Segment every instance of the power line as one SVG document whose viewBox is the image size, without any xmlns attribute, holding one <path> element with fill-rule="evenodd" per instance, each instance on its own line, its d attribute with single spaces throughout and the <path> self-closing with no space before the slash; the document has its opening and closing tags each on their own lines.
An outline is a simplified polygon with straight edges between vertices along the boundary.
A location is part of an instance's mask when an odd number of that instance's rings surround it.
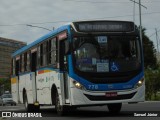
<svg viewBox="0 0 160 120">
<path fill-rule="evenodd" d="M 68 2 L 72 1 L 70 2 L 81 2 L 94 3 L 131 3 L 129 2 L 113 2 L 101 1 L 84 1 L 80 0 L 82 1 L 78 0 L 63 0 L 67 2 Z"/>
<path fill-rule="evenodd" d="M 81 2 L 94 3 L 125 3 L 129 4 L 130 2 L 123 1 L 119 2 L 121 1 L 116 2 L 114 1 L 115 2 L 111 1 L 113 2 L 107 1 L 92 1 L 78 0 L 65 0 L 63 1 L 70 2 Z M 151 3 L 160 2 L 160 1 L 144 1 L 141 3 Z"/>
<path fill-rule="evenodd" d="M 35 23 L 37 22 L 32 23 L 28 23 L 16 24 L 8 24 L 0 25 L 1 26 L 7 26 L 5 27 L 10 26 L 18 26 L 25 25 L 25 26 L 29 24 L 42 24 L 55 23 L 66 22 L 70 22 L 68 21 L 56 21 L 52 22 L 39 22 Z"/>
<path fill-rule="evenodd" d="M 26 26 L 28 24 L 44 24 L 57 23 L 61 23 L 75 21 L 81 21 L 79 20 L 65 20 L 63 21 L 59 21 L 45 22 L 39 22 L 35 23 L 37 22 L 31 23 L 24 23 L 10 24 L 6 24 L 2 25 L 2 23 L 0 26 L 4 27 L 17 26 L 24 26 L 25 25 Z M 128 14 L 130 15 L 125 15 L 113 16 L 107 17 L 95 18 L 87 19 L 88 20 L 96 19 L 100 19 L 113 18 L 126 17 L 133 16 L 133 14 Z M 155 14 L 159 14 L 160 12 L 151 12 L 149 13 L 142 13 L 142 15 L 146 15 Z M 136 14 L 134 15 L 138 15 L 140 14 Z M 85 20 L 87 20 L 85 19 L 83 19 Z"/>
<path fill-rule="evenodd" d="M 43 29 L 50 31 L 52 31 L 52 30 L 39 26 L 35 26 L 28 24 L 25 26 L 34 27 L 35 27 Z"/>
<path fill-rule="evenodd" d="M 159 42 L 158 37 L 157 28 L 155 28 L 156 37 L 157 47 L 157 51 L 159 54 Z"/>
<path fill-rule="evenodd" d="M 143 5 L 138 2 L 137 2 L 134 0 L 129 0 L 131 1 L 137 4 L 138 4 L 143 7 L 147 9 L 147 7 Z"/>
<path fill-rule="evenodd" d="M 134 0 L 133 7 L 133 22 L 135 22 L 135 0 Z"/>
<path fill-rule="evenodd" d="M 156 34 L 157 31 L 157 33 L 160 32 L 160 29 L 150 35 L 149 38 Z"/>
<path fill-rule="evenodd" d="M 160 41 L 159 35 L 157 35 L 158 41 Z M 160 44 L 160 43 L 158 44 L 159 46 Z"/>
</svg>

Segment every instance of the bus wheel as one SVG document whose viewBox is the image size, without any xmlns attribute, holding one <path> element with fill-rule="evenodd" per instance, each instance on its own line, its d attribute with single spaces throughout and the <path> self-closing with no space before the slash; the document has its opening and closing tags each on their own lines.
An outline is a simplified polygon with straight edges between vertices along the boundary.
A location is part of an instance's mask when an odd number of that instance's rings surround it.
<svg viewBox="0 0 160 120">
<path fill-rule="evenodd" d="M 28 104 L 27 94 L 25 92 L 24 97 L 24 103 L 25 109 L 27 112 L 31 112 L 33 109 L 33 105 L 32 104 Z"/>
<path fill-rule="evenodd" d="M 65 109 L 66 111 L 65 106 L 60 105 L 60 101 L 59 96 L 57 91 L 56 93 L 56 97 L 55 100 L 56 98 L 55 108 L 58 115 L 63 116 L 65 113 Z"/>
<path fill-rule="evenodd" d="M 122 105 L 122 103 L 116 103 L 114 104 L 109 104 L 107 105 L 110 113 L 114 114 L 118 114 L 120 112 Z"/>
<path fill-rule="evenodd" d="M 33 109 L 35 112 L 39 112 L 40 108 L 40 105 L 33 105 Z"/>
</svg>

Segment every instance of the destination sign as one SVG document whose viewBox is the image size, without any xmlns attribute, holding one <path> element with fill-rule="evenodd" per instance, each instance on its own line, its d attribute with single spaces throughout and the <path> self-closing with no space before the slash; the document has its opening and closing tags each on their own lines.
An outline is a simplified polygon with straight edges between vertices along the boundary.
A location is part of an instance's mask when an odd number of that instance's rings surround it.
<svg viewBox="0 0 160 120">
<path fill-rule="evenodd" d="M 75 26 L 77 30 L 77 31 L 82 32 L 127 32 L 134 31 L 134 24 L 133 22 L 129 22 L 115 21 L 93 21 L 89 22 L 90 21 L 86 22 L 75 22 Z"/>
</svg>

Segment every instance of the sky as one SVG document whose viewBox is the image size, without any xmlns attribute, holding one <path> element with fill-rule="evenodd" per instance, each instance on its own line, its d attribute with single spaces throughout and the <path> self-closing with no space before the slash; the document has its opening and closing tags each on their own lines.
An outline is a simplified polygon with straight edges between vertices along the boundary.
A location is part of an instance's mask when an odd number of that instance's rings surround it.
<svg viewBox="0 0 160 120">
<path fill-rule="evenodd" d="M 139 26 L 139 8 L 138 4 L 135 4 L 129 0 L 0 0 L 0 37 L 8 38 L 17 40 L 25 42 L 28 44 L 34 41 L 40 37 L 48 33 L 49 31 L 41 28 L 37 28 L 42 27 L 52 30 L 57 28 L 69 22 L 75 21 L 86 20 L 115 20 L 134 21 Z M 147 7 L 147 9 L 142 6 L 142 26 L 146 28 L 146 34 L 154 43 L 156 48 L 156 38 L 155 29 L 157 29 L 159 38 L 160 38 L 160 0 L 141 0 L 143 6 Z M 32 25 L 36 27 L 30 27 L 26 25 Z M 139 2 L 139 0 L 134 1 Z"/>
</svg>

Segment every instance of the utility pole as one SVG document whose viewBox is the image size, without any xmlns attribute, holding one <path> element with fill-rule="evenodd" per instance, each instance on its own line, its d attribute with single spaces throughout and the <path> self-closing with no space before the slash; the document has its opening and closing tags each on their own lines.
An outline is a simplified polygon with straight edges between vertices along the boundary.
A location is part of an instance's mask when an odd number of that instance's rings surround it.
<svg viewBox="0 0 160 120">
<path fill-rule="evenodd" d="M 156 35 L 157 47 L 157 60 L 159 57 L 159 46 L 158 35 L 157 28 L 155 28 L 156 33 L 155 31 Z"/>
<path fill-rule="evenodd" d="M 134 2 L 133 5 L 134 3 L 133 10 L 133 20 L 135 23 L 135 0 L 132 2 Z"/>
<path fill-rule="evenodd" d="M 140 2 L 136 2 L 135 0 L 129 0 L 139 5 L 139 16 L 140 28 L 139 27 L 140 31 L 140 39 L 142 43 L 142 24 L 141 11 L 141 6 L 147 9 L 147 7 L 145 7 L 145 6 L 141 4 L 141 0 L 138 1 Z"/>
<path fill-rule="evenodd" d="M 142 43 L 142 24 L 141 11 L 141 0 L 139 0 L 139 15 L 140 27 L 140 39 Z"/>
</svg>

